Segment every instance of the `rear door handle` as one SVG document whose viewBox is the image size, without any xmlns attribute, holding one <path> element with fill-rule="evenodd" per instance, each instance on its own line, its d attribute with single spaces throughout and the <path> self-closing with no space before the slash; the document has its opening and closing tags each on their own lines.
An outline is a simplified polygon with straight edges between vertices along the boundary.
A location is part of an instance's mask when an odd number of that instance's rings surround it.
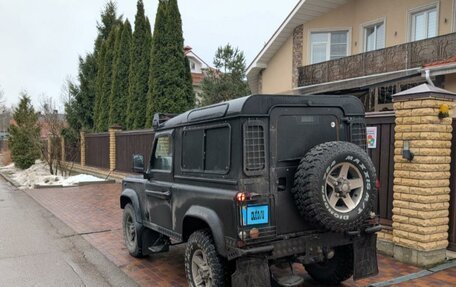
<svg viewBox="0 0 456 287">
<path fill-rule="evenodd" d="M 170 190 L 160 191 L 146 190 L 148 189 L 145 190 L 146 195 L 162 199 L 169 199 L 171 196 L 171 192 Z"/>
</svg>

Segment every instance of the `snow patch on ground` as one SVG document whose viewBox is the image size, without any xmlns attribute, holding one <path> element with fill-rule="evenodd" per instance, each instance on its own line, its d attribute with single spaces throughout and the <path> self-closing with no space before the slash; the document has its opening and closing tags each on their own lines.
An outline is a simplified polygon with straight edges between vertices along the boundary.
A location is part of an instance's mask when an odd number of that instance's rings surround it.
<svg viewBox="0 0 456 287">
<path fill-rule="evenodd" d="M 57 185 L 68 186 L 73 186 L 79 183 L 84 182 L 100 182 L 106 180 L 91 175 L 83 174 L 78 174 L 80 175 L 66 177 L 58 175 L 51 175 L 49 169 L 48 165 L 42 161 L 38 160 L 29 169 L 21 170 L 15 167 L 13 163 L 6 166 L 0 167 L 0 172 L 7 174 L 12 180 L 18 184 L 20 189 L 31 189 L 35 187 L 35 185 L 46 186 L 53 186 Z"/>
</svg>

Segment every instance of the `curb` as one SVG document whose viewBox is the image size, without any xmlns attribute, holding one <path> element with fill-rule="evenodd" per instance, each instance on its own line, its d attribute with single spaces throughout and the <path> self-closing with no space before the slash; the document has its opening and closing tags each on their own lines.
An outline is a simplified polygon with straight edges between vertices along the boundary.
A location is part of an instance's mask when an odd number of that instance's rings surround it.
<svg viewBox="0 0 456 287">
<path fill-rule="evenodd" d="M 69 188 L 73 187 L 84 186 L 94 184 L 111 184 L 116 183 L 116 180 L 112 179 L 108 179 L 110 180 L 98 181 L 92 181 L 82 182 L 76 183 L 78 184 L 63 186 L 65 185 L 43 185 L 35 184 L 32 189 L 41 189 L 62 188 Z M 20 185 L 9 176 L 3 172 L 0 172 L 0 176 L 13 186 L 18 189 L 20 188 Z"/>
<path fill-rule="evenodd" d="M 3 178 L 9 183 L 16 188 L 19 188 L 20 185 L 16 182 L 10 177 L 4 173 L 2 172 L 0 172 L 0 176 Z"/>
<path fill-rule="evenodd" d="M 368 287 L 383 287 L 395 285 L 401 283 L 412 280 L 428 276 L 438 272 L 441 271 L 451 268 L 456 267 L 456 260 L 452 260 L 445 262 L 436 266 L 413 273 L 395 278 L 385 281 L 370 284 Z"/>
</svg>

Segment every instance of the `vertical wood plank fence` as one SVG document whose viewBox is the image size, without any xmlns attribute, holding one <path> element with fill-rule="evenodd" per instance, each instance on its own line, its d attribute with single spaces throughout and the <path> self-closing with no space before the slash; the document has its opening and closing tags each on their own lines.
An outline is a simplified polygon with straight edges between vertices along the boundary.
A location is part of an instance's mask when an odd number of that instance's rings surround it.
<svg viewBox="0 0 456 287">
<path fill-rule="evenodd" d="M 141 130 L 137 131 L 116 132 L 116 170 L 123 172 L 132 172 L 132 156 L 135 154 L 141 154 L 144 156 L 145 164 L 150 161 L 151 149 L 153 141 L 154 134 L 153 130 Z"/>
<path fill-rule="evenodd" d="M 379 113 L 366 113 L 366 123 L 368 127 L 377 127 L 377 147 L 374 149 L 369 149 L 368 153 L 373 162 L 377 172 L 377 176 L 380 181 L 380 187 L 377 204 L 377 213 L 380 217 L 381 223 L 388 228 L 392 225 L 393 191 L 394 169 L 394 151 L 395 119 L 394 112 L 383 112 Z"/>
<path fill-rule="evenodd" d="M 110 169 L 109 162 L 109 133 L 98 133 L 96 134 L 85 134 L 85 145 L 86 157 L 85 162 L 87 166 L 96 167 L 104 169 Z"/>
</svg>

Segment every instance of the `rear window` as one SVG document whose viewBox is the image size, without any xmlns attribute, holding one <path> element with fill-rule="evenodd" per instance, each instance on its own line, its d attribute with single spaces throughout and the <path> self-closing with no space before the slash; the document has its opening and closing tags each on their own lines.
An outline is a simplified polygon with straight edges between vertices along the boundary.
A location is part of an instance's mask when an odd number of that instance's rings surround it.
<svg viewBox="0 0 456 287">
<path fill-rule="evenodd" d="M 302 158 L 312 147 L 325 142 L 337 140 L 338 128 L 339 125 L 336 116 L 326 115 L 285 115 L 279 117 L 278 126 L 277 141 L 278 145 L 277 149 L 278 161 L 298 160 Z"/>
</svg>

